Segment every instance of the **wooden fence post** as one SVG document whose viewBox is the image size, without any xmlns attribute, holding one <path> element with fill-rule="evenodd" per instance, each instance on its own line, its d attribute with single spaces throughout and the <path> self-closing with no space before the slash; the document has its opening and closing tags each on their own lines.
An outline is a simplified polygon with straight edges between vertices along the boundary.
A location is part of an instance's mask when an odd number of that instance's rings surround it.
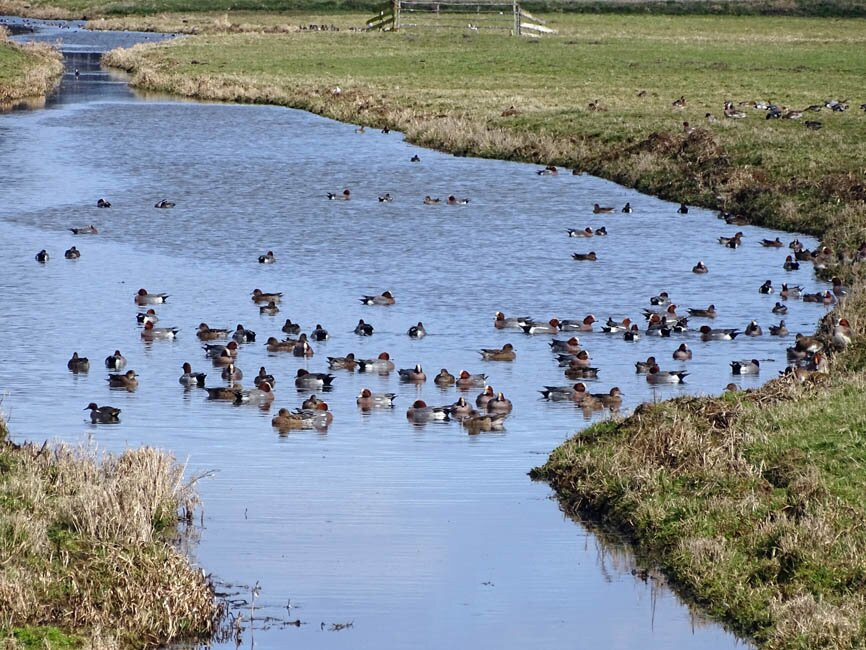
<svg viewBox="0 0 866 650">
<path fill-rule="evenodd" d="M 520 36 L 520 9 L 517 0 L 513 0 L 514 27 L 514 36 Z"/>
</svg>

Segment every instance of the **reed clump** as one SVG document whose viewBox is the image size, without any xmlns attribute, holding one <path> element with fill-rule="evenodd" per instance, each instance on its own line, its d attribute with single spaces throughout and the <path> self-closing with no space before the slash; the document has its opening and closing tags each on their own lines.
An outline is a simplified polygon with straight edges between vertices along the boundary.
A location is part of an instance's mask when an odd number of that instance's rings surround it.
<svg viewBox="0 0 866 650">
<path fill-rule="evenodd" d="M 207 639 L 214 633 L 221 611 L 208 578 L 175 549 L 172 543 L 179 519 L 190 520 L 198 499 L 193 488 L 197 479 L 183 480 L 184 468 L 159 449 L 144 448 L 100 456 L 94 449 L 30 444 L 16 445 L 6 440 L 3 426 L 0 447 L 0 627 L 10 644 L 15 639 L 26 647 L 33 638 L 41 648 L 43 637 L 67 633 L 89 639 L 99 647 L 152 647 L 183 639 Z"/>
<path fill-rule="evenodd" d="M 15 44 L 8 39 L 8 31 L 0 25 L 0 110 L 5 106 L 10 106 L 27 99 L 42 98 L 52 90 L 62 76 L 63 68 L 62 57 L 58 51 L 44 43 L 34 43 L 22 45 Z"/>
</svg>

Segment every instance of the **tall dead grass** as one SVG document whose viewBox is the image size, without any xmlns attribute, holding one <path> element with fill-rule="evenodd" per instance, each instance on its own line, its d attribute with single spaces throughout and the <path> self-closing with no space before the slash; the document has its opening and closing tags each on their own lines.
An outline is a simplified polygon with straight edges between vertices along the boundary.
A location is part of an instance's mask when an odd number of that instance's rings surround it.
<svg viewBox="0 0 866 650">
<path fill-rule="evenodd" d="M 4 29 L 0 29 L 0 48 L 9 48 L 14 53 L 20 53 L 22 60 L 17 73 L 10 78 L 0 79 L 0 107 L 30 98 L 43 97 L 51 91 L 59 80 L 63 72 L 62 55 L 46 43 L 34 43 L 19 45 L 8 40 L 8 32 Z"/>
</svg>

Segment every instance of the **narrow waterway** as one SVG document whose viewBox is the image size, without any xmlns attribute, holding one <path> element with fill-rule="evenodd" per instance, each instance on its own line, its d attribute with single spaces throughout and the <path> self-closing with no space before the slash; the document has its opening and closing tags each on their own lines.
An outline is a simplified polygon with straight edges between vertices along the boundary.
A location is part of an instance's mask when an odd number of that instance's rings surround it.
<svg viewBox="0 0 866 650">
<path fill-rule="evenodd" d="M 590 419 L 570 402 L 546 402 L 537 393 L 543 386 L 568 384 L 549 349 L 550 337 L 493 328 L 494 311 L 538 318 L 639 317 L 650 297 L 666 289 L 681 310 L 715 304 L 719 317 L 690 323 L 743 329 L 752 318 L 764 326 L 765 336 L 704 344 L 694 330 L 670 338 L 644 337 L 633 343 L 597 331 L 577 334 L 600 370 L 591 392 L 622 388 L 625 412 L 644 401 L 691 393 L 718 393 L 730 380 L 749 388 L 778 374 L 796 331 L 811 332 L 824 307 L 788 300 L 789 338 L 767 336 L 777 295 L 761 295 L 757 287 L 767 279 L 821 289 L 808 264 L 793 274 L 781 269 L 787 249 L 763 249 L 759 240 L 792 235 L 753 227 L 729 227 L 705 209 L 678 215 L 674 205 L 589 176 L 538 176 L 538 166 L 451 156 L 407 145 L 399 133 L 382 134 L 285 108 L 186 102 L 134 93 L 121 76 L 99 68 L 99 51 L 154 35 L 91 33 L 72 25 L 42 26 L 21 38 L 63 39 L 68 73 L 45 109 L 0 114 L 0 325 L 5 347 L 0 373 L 4 409 L 15 440 L 51 438 L 116 450 L 143 444 L 169 449 L 194 473 L 215 470 L 199 487 L 204 504 L 203 528 L 192 550 L 196 561 L 241 600 L 257 582 L 261 590 L 243 644 L 263 650 L 298 644 L 308 648 L 438 647 L 724 648 L 742 645 L 733 636 L 695 616 L 660 582 L 633 577 L 631 555 L 563 516 L 548 486 L 531 482 L 525 474 Z M 276 401 L 270 411 L 207 400 L 205 391 L 178 385 L 183 361 L 208 374 L 208 386 L 223 383 L 194 334 L 199 323 L 233 328 L 241 322 L 259 335 L 237 355 L 245 387 L 261 365 L 276 376 Z M 327 400 L 335 420 L 326 432 L 300 431 L 280 436 L 270 422 L 279 407 L 295 408 L 306 397 L 292 386 L 297 368 L 327 372 L 327 356 L 373 357 L 387 350 L 399 369 L 422 364 L 430 379 L 420 386 L 401 384 L 397 376 L 338 371 Z M 409 424 L 404 414 L 414 399 L 449 405 L 462 393 L 432 384 L 441 367 L 482 373 L 515 404 L 503 432 L 470 437 L 457 423 Z M 263 341 L 277 335 L 287 317 L 309 331 L 319 322 L 332 334 L 309 359 L 268 352 Z M 170 294 L 156 325 L 180 328 L 177 341 L 142 341 L 133 296 L 140 287 Z M 119 348 L 141 381 L 136 392 L 109 390 L 102 360 Z M 633 365 L 655 354 L 664 369 L 685 368 L 691 373 L 683 385 L 652 389 Z M 396 409 L 361 413 L 354 400 L 362 388 L 397 393 Z M 122 408 L 120 425 L 91 425 L 82 407 L 92 401 Z M 285 293 L 277 316 L 261 315 L 249 295 L 254 288 Z M 510 342 L 518 349 L 515 362 L 483 362 L 478 351 Z M 731 377 L 730 360 L 760 358 L 760 376 Z M 391 307 L 363 306 L 358 297 L 389 289 L 398 301 Z M 91 359 L 90 373 L 73 375 L 65 367 L 73 350 Z M 424 195 L 469 197 L 469 205 L 422 205 Z M 568 238 L 566 228 L 607 227 L 607 237 Z M 681 341 L 694 349 L 694 360 L 684 364 L 670 358 Z M 745 232 L 739 250 L 719 246 L 718 236 Z M 369 338 L 352 333 L 360 317 L 376 328 Z M 411 340 L 406 329 L 421 320 L 429 335 Z M 325 194 L 349 187 L 351 201 L 328 201 Z M 597 251 L 598 262 L 575 262 L 571 253 Z M 94 224 L 97 236 L 74 236 L 68 229 Z M 616 206 L 614 214 L 592 214 L 593 203 Z M 705 276 L 690 272 L 699 258 L 711 269 Z M 62 252 L 75 244 L 82 258 L 67 261 Z M 177 203 L 171 211 L 153 208 L 161 198 Z M 40 248 L 52 255 L 45 265 L 33 260 Z M 273 249 L 275 265 L 256 261 Z M 100 196 L 112 202 L 110 210 L 95 207 Z M 629 201 L 635 213 L 618 212 Z"/>
</svg>

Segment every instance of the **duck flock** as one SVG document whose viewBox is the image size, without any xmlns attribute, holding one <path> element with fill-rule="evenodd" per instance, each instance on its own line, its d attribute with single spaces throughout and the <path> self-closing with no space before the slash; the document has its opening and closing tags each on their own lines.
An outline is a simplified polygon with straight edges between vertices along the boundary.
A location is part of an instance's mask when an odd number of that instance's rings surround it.
<svg viewBox="0 0 866 650">
<path fill-rule="evenodd" d="M 498 347 L 479 348 L 480 362 L 513 363 L 522 336 L 548 336 L 550 353 L 566 381 L 538 387 L 540 399 L 572 402 L 587 415 L 606 409 L 617 411 L 623 402 L 620 387 L 591 391 L 600 371 L 583 343 L 592 336 L 616 337 L 630 343 L 645 337 L 678 339 L 669 359 L 653 356 L 635 361 L 635 369 L 651 385 L 683 383 L 689 375 L 688 366 L 694 355 L 687 341 L 733 341 L 739 337 L 757 337 L 766 335 L 756 319 L 739 328 L 712 326 L 719 314 L 714 304 L 683 309 L 667 291 L 661 291 L 629 317 L 599 320 L 592 313 L 577 319 L 508 316 L 499 310 L 488 327 L 497 330 L 513 330 L 516 338 Z M 322 395 L 339 388 L 339 372 L 355 372 L 388 377 L 394 372 L 402 385 L 424 385 L 429 377 L 420 364 L 398 369 L 387 350 L 369 359 L 350 354 L 325 357 L 318 372 L 298 368 L 293 378 L 277 378 L 263 366 L 247 376 L 241 369 L 246 346 L 263 345 L 269 354 L 316 359 L 316 346 L 332 337 L 320 323 L 304 332 L 301 325 L 287 318 L 279 331 L 261 337 L 243 325 L 224 329 L 201 322 L 193 330 L 201 345 L 201 357 L 183 362 L 177 382 L 186 390 L 201 390 L 208 399 L 273 408 L 276 387 L 290 380 L 300 396 L 298 405 L 279 407 L 271 422 L 281 433 L 299 429 L 327 430 L 335 417 Z M 444 367 L 429 378 L 441 389 L 455 388 L 466 394 L 447 404 L 429 405 L 422 399 L 407 400 L 406 418 L 413 423 L 458 421 L 469 434 L 502 430 L 513 406 L 509 397 L 489 384 L 487 374 L 463 369 L 453 374 Z M 749 242 L 741 230 L 719 236 L 718 245 L 733 249 L 748 245 L 785 250 L 780 269 L 787 273 L 798 271 L 804 262 L 818 268 L 836 261 L 838 255 L 824 246 L 810 252 L 796 239 L 787 243 L 778 238 Z M 808 294 L 796 283 L 766 281 L 754 290 L 780 298 L 770 310 L 781 319 L 768 327 L 767 336 L 788 337 L 784 316 L 789 302 L 795 299 L 830 307 L 847 293 L 841 282 L 835 278 L 831 289 Z M 170 296 L 142 288 L 129 297 L 139 309 L 135 321 L 144 342 L 174 341 L 182 329 L 162 323 L 158 311 Z M 824 342 L 798 334 L 787 351 L 788 371 L 801 380 L 810 373 L 828 370 Z M 139 386 L 139 376 L 118 349 L 104 358 L 108 388 L 134 392 Z M 365 412 L 396 408 L 400 395 L 395 392 L 376 392 L 365 386 L 356 397 L 357 407 Z M 261 315 L 279 315 L 284 293 L 254 288 L 249 298 Z M 92 401 L 86 406 L 93 424 L 120 423 L 121 409 Z M 359 296 L 362 309 L 389 308 L 399 299 L 388 289 L 379 294 Z M 729 371 L 732 375 L 758 375 L 761 371 L 760 359 L 731 359 Z M 834 324 L 832 346 L 844 347 L 851 339 L 850 325 L 843 318 Z M 565 230 L 566 237 L 586 240 L 609 235 L 606 227 Z M 75 352 L 66 364 L 70 372 L 78 374 L 91 371 L 90 360 Z M 619 209 L 594 203 L 592 214 L 634 213 L 630 202 Z M 425 196 L 422 204 L 467 205 L 470 200 L 451 196 L 444 200 Z M 406 337 L 418 340 L 428 335 L 422 320 L 407 326 Z M 361 317 L 352 334 L 363 337 L 373 336 L 375 327 Z M 572 252 L 571 259 L 592 264 L 600 257 L 592 250 Z M 98 235 L 98 230 L 93 224 L 69 228 L 77 236 Z M 745 225 L 745 219 L 725 213 L 718 216 L 730 226 Z M 328 200 L 351 201 L 351 190 L 326 194 Z M 259 264 L 277 264 L 277 256 L 270 250 L 258 257 Z M 66 259 L 78 259 L 82 254 L 75 245 L 63 253 Z M 560 171 L 552 164 L 537 172 L 541 176 L 556 175 Z M 701 260 L 691 270 L 698 275 L 712 272 Z M 39 264 L 49 263 L 50 254 L 44 249 L 34 256 Z M 170 209 L 176 204 L 164 199 L 154 204 L 157 209 Z M 111 202 L 100 198 L 96 207 L 111 208 Z M 393 201 L 391 194 L 383 194 L 379 202 Z M 688 214 L 688 206 L 680 205 L 678 214 Z M 468 366 L 479 361 L 478 357 L 465 360 Z M 854 253 L 866 258 L 866 249 Z M 726 389 L 737 390 L 732 382 Z"/>
</svg>

